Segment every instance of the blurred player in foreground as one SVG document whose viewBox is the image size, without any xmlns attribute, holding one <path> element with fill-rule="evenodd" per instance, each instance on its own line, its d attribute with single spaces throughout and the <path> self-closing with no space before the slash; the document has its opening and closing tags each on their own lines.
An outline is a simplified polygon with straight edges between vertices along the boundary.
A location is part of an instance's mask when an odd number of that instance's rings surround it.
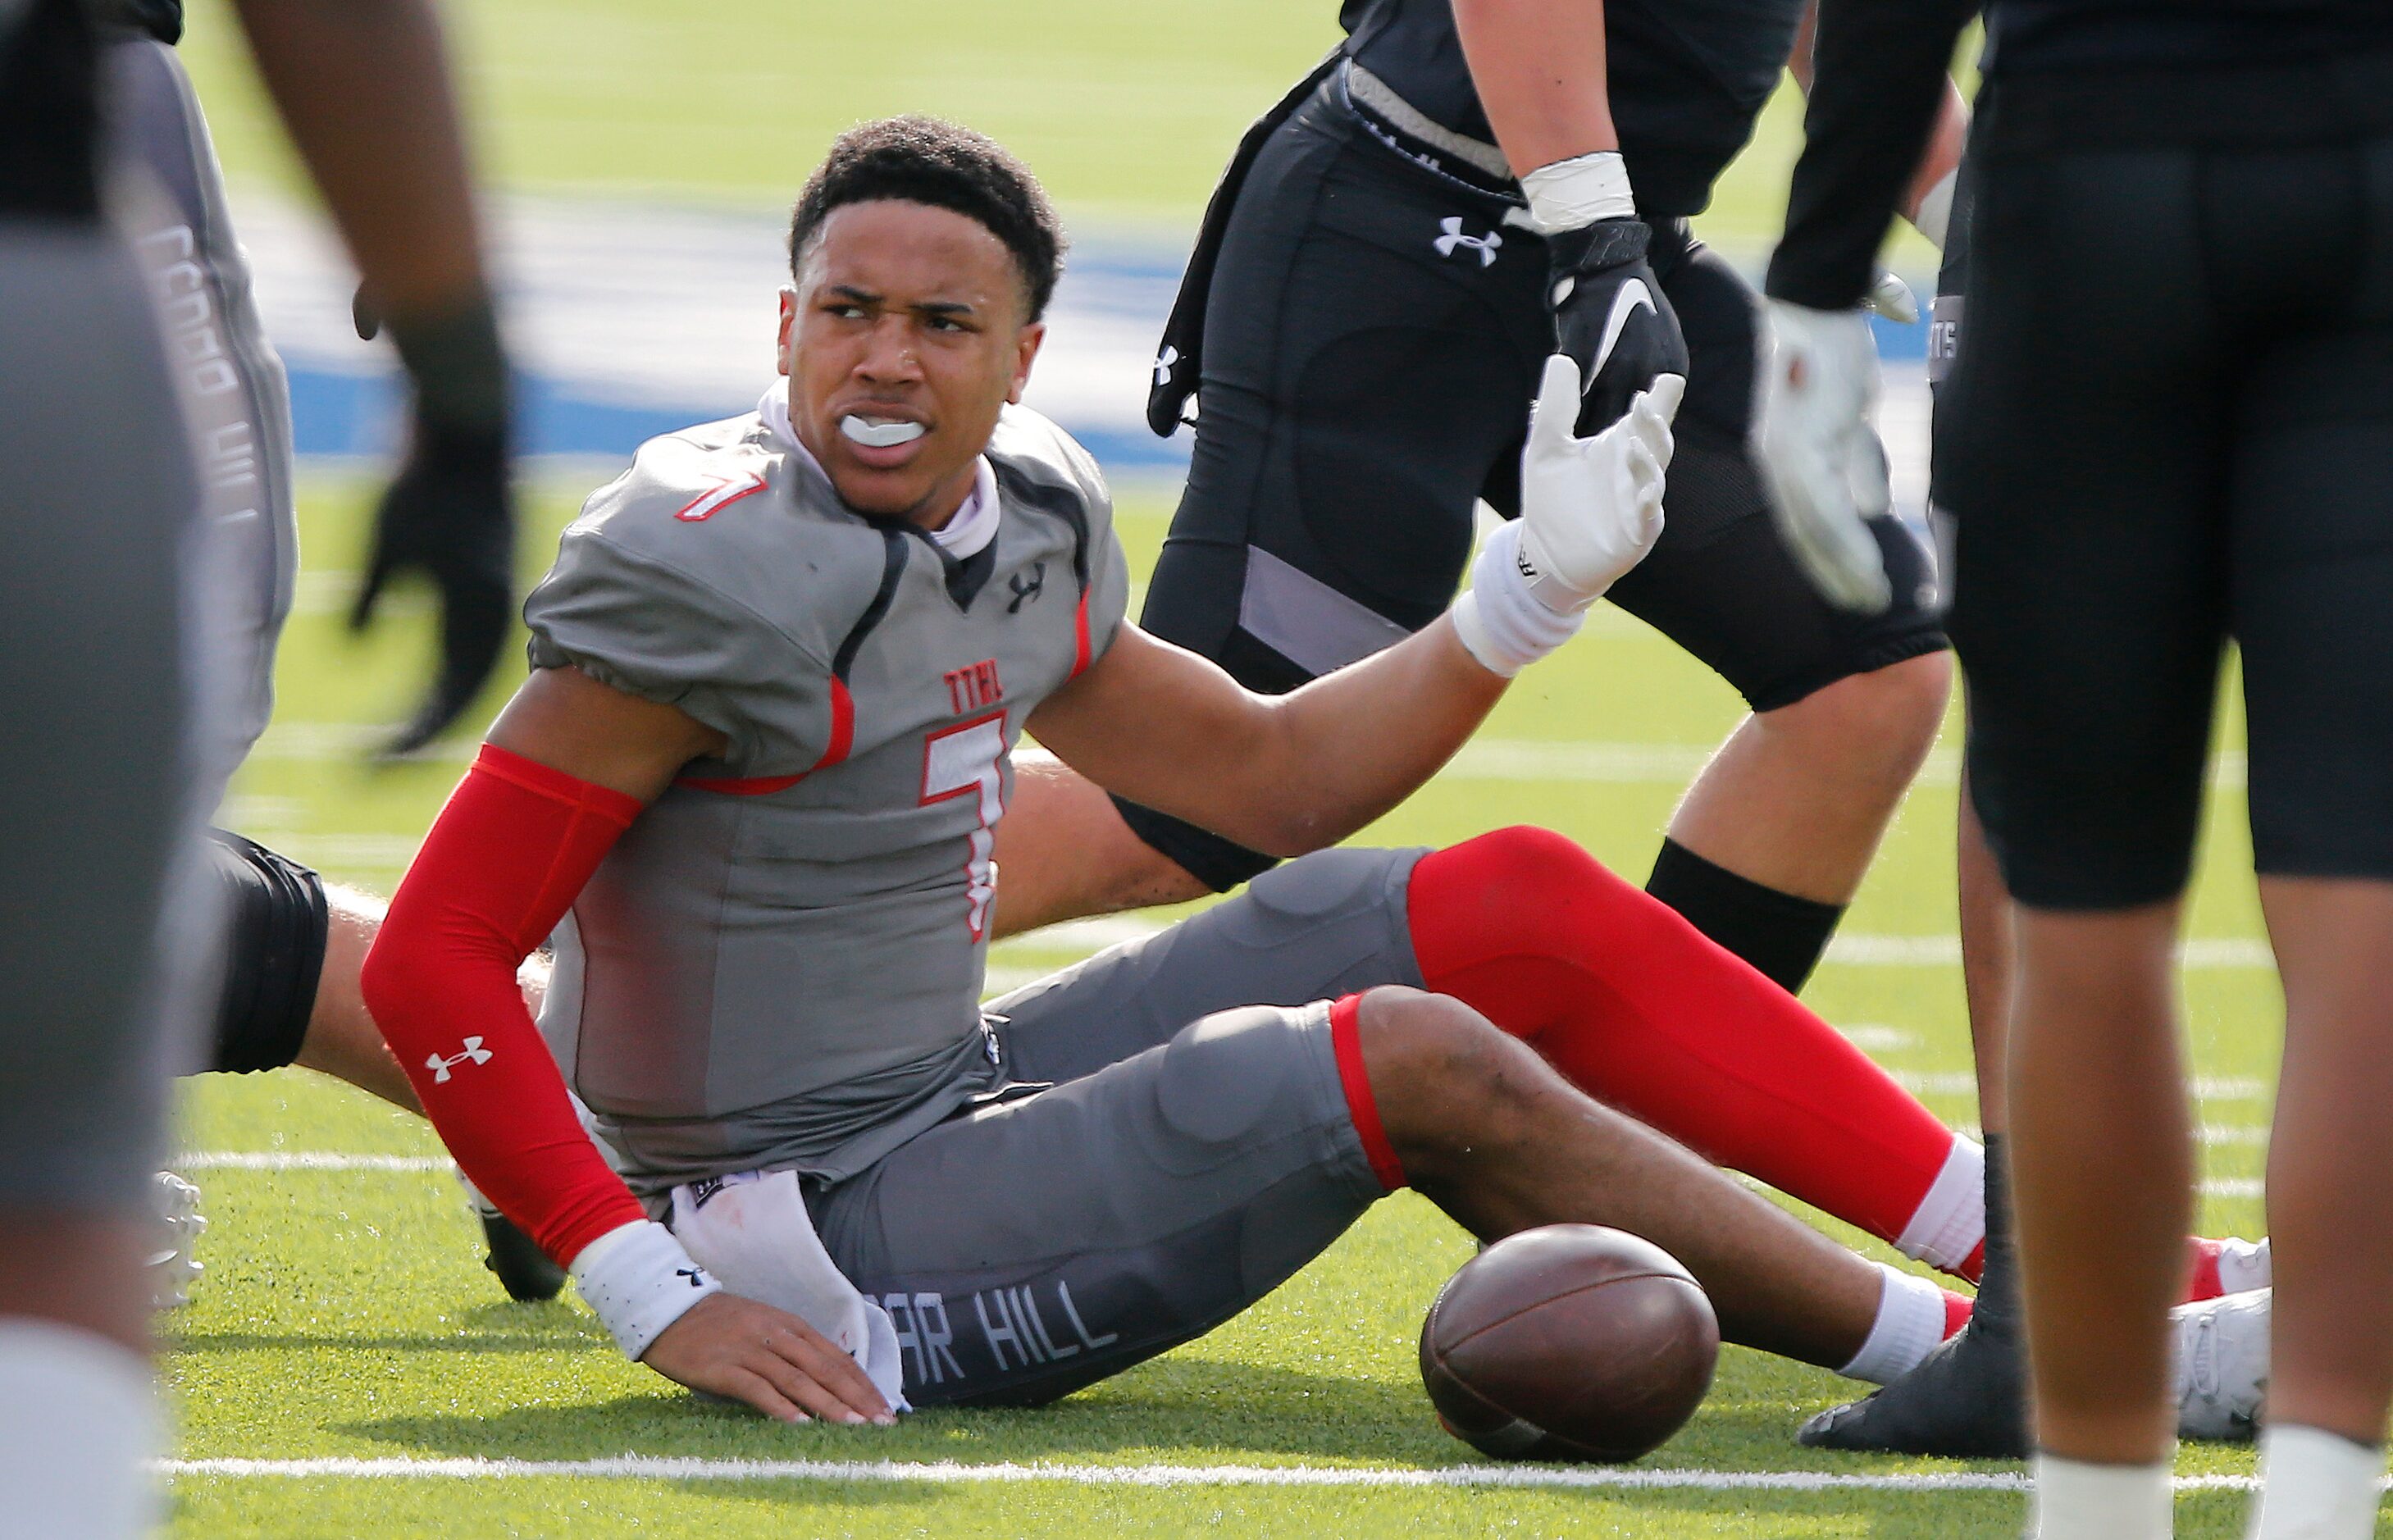
<svg viewBox="0 0 2393 1540">
<path fill-rule="evenodd" d="M 1953 629 L 1972 685 L 1969 785 L 2016 909 L 2020 975 L 2010 1028 L 2010 1093 L 2036 1438 L 2038 1535 L 2147 1540 L 2171 1531 L 2163 1312 L 2182 1276 L 2171 1233 L 2190 1214 L 2192 1163 L 2177 1038 L 2173 956 L 2195 835 L 2221 650 L 2231 634 L 2243 652 L 2254 863 L 2287 998 L 2286 1047 L 2269 1158 L 2269 1212 L 2285 1285 L 2275 1336 L 2256 1540 L 2348 1540 L 2373 1533 L 2393 1378 L 2393 1225 L 2382 1177 L 2393 1165 L 2393 10 L 2364 0 L 2237 0 L 2166 8 L 2104 0 L 2001 0 L 1988 7 L 1989 57 L 1975 139 L 1969 328 L 1938 414 L 1939 493 L 1957 523 Z M 1827 0 L 1821 47 L 1860 65 L 1817 98 L 1788 228 L 1769 281 L 1780 344 L 1766 383 L 1763 430 L 1789 517 L 1850 539 L 1871 359 L 1853 306 L 1968 4 Z"/>
<path fill-rule="evenodd" d="M 1666 379 L 1603 434 L 1576 438 L 1575 366 L 1555 360 L 1523 464 L 1524 517 L 1496 539 L 1447 621 L 1286 698 L 1262 698 L 1122 620 L 1128 580 L 1093 463 L 1016 398 L 1040 345 L 1061 240 L 1036 183 L 997 146 L 948 124 L 901 118 L 845 135 L 798 202 L 778 386 L 752 415 L 654 440 L 566 535 L 558 563 L 528 605 L 535 670 L 435 825 L 368 959 L 365 996 L 465 1173 L 561 1261 L 626 1351 L 669 1377 L 779 1415 L 870 1421 L 911 1403 L 1044 1402 L 1209 1329 L 1278 1284 L 1391 1187 L 1412 1182 L 1482 1236 L 1570 1218 L 1623 1225 L 1675 1251 L 1705 1283 L 1729 1338 L 1873 1378 L 1905 1368 L 1961 1318 L 1961 1300 L 1840 1249 L 1572 1082 L 1651 1103 L 1726 1139 L 1759 1097 L 1716 1051 L 1732 1020 L 1784 1015 L 1783 1051 L 1902 1093 L 1785 995 L 1555 836 L 1511 829 L 1445 852 L 1324 852 L 1199 918 L 979 1009 L 1014 738 L 1027 728 L 1094 781 L 1287 855 L 1327 845 L 1404 797 L 1453 752 L 1520 669 L 1567 640 L 1592 602 L 1654 539 L 1676 380 Z M 1919 1111 L 1905 1153 L 1822 1097 L 1798 1111 L 1816 1138 L 1869 1141 L 1930 1189 L 1954 1140 Z M 535 1030 L 515 971 L 553 933 L 559 964 Z M 574 1115 L 560 1063 L 631 1183 L 608 1168 Z M 1950 1216 L 1967 1237 L 1974 1192 Z"/>
<path fill-rule="evenodd" d="M 173 49 L 184 28 L 181 0 L 124 0 L 102 41 L 115 164 L 134 189 L 118 215 L 164 321 L 205 498 L 194 556 L 204 594 L 204 646 L 223 674 L 228 699 L 210 723 L 202 807 L 208 807 L 269 720 L 275 653 L 298 564 L 288 398 L 281 367 L 260 324 L 202 108 Z M 414 388 L 407 463 L 381 502 L 351 624 L 361 627 L 391 578 L 414 568 L 438 585 L 442 613 L 440 668 L 426 697 L 382 752 L 399 755 L 419 747 L 460 714 L 492 671 L 510 624 L 514 516 L 507 479 L 507 380 L 487 295 L 452 302 L 447 314 L 399 314 L 390 327 Z M 203 1012 L 203 1067 L 246 1073 L 299 1063 L 399 1100 L 411 1095 L 356 996 L 355 977 L 382 906 L 373 895 L 325 883 L 313 869 L 220 828 L 211 830 L 205 866 L 225 907 L 226 959 L 213 1009 Z M 199 1270 L 191 1258 L 196 1194 L 188 1185 L 163 1176 L 157 1192 L 172 1206 L 168 1234 L 153 1248 L 156 1296 L 173 1303 Z M 432 246 L 474 239 L 468 227 L 430 232 Z"/>
<path fill-rule="evenodd" d="M 201 524 L 229 507 L 265 524 L 276 512 L 256 483 L 258 424 L 242 412 L 200 417 L 195 467 L 175 385 L 238 392 L 221 307 L 229 298 L 197 257 L 219 235 L 214 177 L 110 176 L 105 79 L 139 63 L 106 57 L 114 7 L 103 17 L 76 0 L 11 0 L 0 6 L 0 425 L 6 439 L 7 644 L 19 731 L 0 764 L 7 788 L 0 856 L 14 906 L 0 932 L 13 1021 L 0 1052 L 0 1455 L 8 1523 L 30 1534 L 111 1537 L 146 1529 L 151 1502 L 139 1463 L 153 1446 L 142 1257 L 165 1077 L 215 977 L 216 905 L 193 833 L 230 767 L 228 635 L 244 623 L 217 589 L 219 532 Z M 247 0 L 240 8 L 268 84 L 358 257 L 411 338 L 420 398 L 445 403 L 502 382 L 464 165 L 433 15 L 419 0 L 383 0 L 333 7 Z M 128 132 L 146 133 L 179 103 L 138 98 Z M 161 294 L 171 348 L 162 350 L 143 278 Z M 137 254 L 103 214 L 120 206 Z"/>
</svg>

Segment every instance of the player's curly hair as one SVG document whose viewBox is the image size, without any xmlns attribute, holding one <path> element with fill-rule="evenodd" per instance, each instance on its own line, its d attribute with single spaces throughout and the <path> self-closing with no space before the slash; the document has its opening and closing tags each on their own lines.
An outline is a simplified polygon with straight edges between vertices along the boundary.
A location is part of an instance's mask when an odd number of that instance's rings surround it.
<svg viewBox="0 0 2393 1540">
<path fill-rule="evenodd" d="M 987 136 L 934 116 L 909 114 L 860 124 L 839 136 L 794 203 L 789 249 L 793 275 L 828 215 L 842 205 L 883 199 L 906 200 L 951 210 L 983 224 L 1009 248 L 1023 279 L 1030 320 L 1041 319 L 1060 276 L 1066 241 L 1056 215 L 1036 177 L 1016 158 Z"/>
</svg>

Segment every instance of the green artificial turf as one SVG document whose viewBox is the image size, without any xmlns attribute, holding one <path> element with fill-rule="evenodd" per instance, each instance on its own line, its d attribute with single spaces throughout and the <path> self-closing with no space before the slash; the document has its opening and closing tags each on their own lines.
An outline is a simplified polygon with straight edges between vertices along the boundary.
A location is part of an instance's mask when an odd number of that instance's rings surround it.
<svg viewBox="0 0 2393 1540">
<path fill-rule="evenodd" d="M 196 1168 L 212 1220 L 196 1302 L 162 1323 L 184 1458 L 598 1458 L 621 1455 L 1153 1465 L 1291 1464 L 1404 1469 L 1475 1461 L 1432 1420 L 1414 1367 L 1414 1337 L 1429 1297 L 1470 1251 L 1460 1233 L 1418 1197 L 1391 1199 L 1277 1295 L 1212 1336 L 1044 1411 L 920 1414 L 890 1432 L 787 1429 L 693 1401 L 618 1356 L 579 1305 L 512 1306 L 478 1265 L 479 1241 L 452 1179 L 441 1170 L 247 1170 Z M 185 1476 L 172 1485 L 179 1535 L 1002 1534 L 1131 1533 L 1999 1536 L 2015 1531 L 2021 1499 L 2003 1493 L 1566 1492 L 785 1481 L 743 1483 L 608 1479 L 290 1479 Z M 1436 844 L 1525 818 L 1563 829 L 1626 873 L 1642 874 L 1678 791 L 1676 765 L 1716 740 L 1740 714 L 1733 694 L 1657 635 L 1607 609 L 1572 648 L 1524 675 L 1468 759 L 1363 838 Z M 302 484 L 307 579 L 283 649 L 278 727 L 237 783 L 229 822 L 321 861 L 334 878 L 387 889 L 461 766 L 470 734 L 427 763 L 376 770 L 344 745 L 401 713 L 426 656 L 424 606 L 360 643 L 346 636 L 337 615 L 373 487 L 361 476 L 310 474 Z M 190 1081 L 180 1138 L 185 1150 L 433 1155 L 438 1148 L 420 1121 L 305 1072 Z M 1706 1407 L 1649 1466 L 1723 1471 L 1933 1471 L 1937 1464 L 1837 1457 L 1798 1449 L 1791 1429 L 1849 1389 L 1831 1375 L 1731 1349 Z M 1954 967 L 1829 963 L 1806 997 L 1959 1122 L 1971 1116 L 1959 979 Z M 1846 930 L 1865 936 L 1951 934 L 1951 758 L 1941 752 L 1901 815 Z M 2215 1090 L 2203 1119 L 2225 1129 L 2257 1128 L 2268 1104 L 2240 1081 L 2269 1073 L 2279 1005 L 2266 972 L 2207 968 L 2189 974 L 2193 1055 Z M 2193 912 L 2197 935 L 2257 936 L 2237 796 L 2220 796 Z M 549 472 L 533 488 L 527 573 L 596 475 Z M 1137 572 L 1149 565 L 1169 515 L 1169 487 L 1126 487 L 1121 522 Z M 1069 961 L 1086 947 L 1033 937 L 998 946 L 995 967 L 1014 977 Z M 2182 1500 L 2180 1533 L 2233 1535 L 2241 1499 L 2213 1493 Z M 2209 1176 L 2256 1177 L 2258 1145 L 2219 1142 L 2204 1150 Z M 2203 1217 L 2211 1229 L 2256 1233 L 2257 1202 L 2212 1199 Z M 2184 1455 L 2186 1471 L 2249 1471 L 2247 1453 L 2203 1449 Z"/>
<path fill-rule="evenodd" d="M 619 1357 L 579 1305 L 511 1306 L 478 1265 L 479 1239 L 451 1177 L 439 1169 L 271 1171 L 195 1168 L 212 1220 L 195 1303 L 161 1323 L 184 1459 L 590 1459 L 634 1455 L 1128 1466 L 1288 1465 L 1400 1471 L 1476 1461 L 1432 1420 L 1414 1369 L 1414 1336 L 1432 1292 L 1469 1253 L 1461 1233 L 1414 1196 L 1388 1201 L 1286 1288 L 1212 1336 L 1039 1413 L 924 1413 L 886 1433 L 784 1428 L 693 1401 Z M 1065 0 L 832 7 L 817 0 L 481 0 L 449 5 L 486 169 L 502 189 L 747 204 L 783 202 L 840 125 L 888 111 L 935 110 L 988 130 L 1028 159 L 1079 228 L 1183 239 L 1235 138 L 1335 37 L 1330 0 L 1218 0 L 1176 10 Z M 190 1536 L 615 1535 L 1450 1534 L 2001 1536 L 2017 1533 L 2022 1500 L 2006 1493 L 1601 1492 L 597 1479 L 294 1479 L 254 1475 L 183 1475 L 172 1483 L 176 1533 Z M 1364 839 L 1439 844 L 1518 820 L 1557 827 L 1630 876 L 1642 875 L 1688 770 L 1741 714 L 1733 693 L 1656 634 L 1605 608 L 1578 644 L 1523 677 L 1471 754 Z M 372 768 L 357 749 L 412 703 L 430 646 L 420 601 L 361 643 L 338 624 L 373 484 L 316 471 L 302 481 L 307 572 L 284 647 L 277 724 L 237 784 L 224 820 L 360 885 L 389 887 L 470 750 L 470 733 L 420 764 Z M 436 1155 L 425 1126 L 345 1088 L 300 1072 L 190 1084 L 179 1137 L 186 1151 Z M 1828 963 L 1806 997 L 1957 1122 L 1972 1116 L 1959 973 L 1953 966 Z M 1731 1349 L 1706 1407 L 1649 1467 L 1720 1471 L 1929 1472 L 1950 1467 L 1823 1455 L 1795 1447 L 1791 1429 L 1851 1389 L 1827 1374 Z M 2193 1056 L 2210 1086 L 2208 1175 L 2257 1177 L 2280 1002 L 2266 972 L 2206 969 L 2188 975 Z M 1861 937 L 1952 934 L 1951 734 L 1846 923 Z M 186 50 L 235 184 L 294 182 L 221 0 L 196 0 Z M 1775 235 L 1800 105 L 1782 93 L 1701 228 L 1747 256 Z M 2200 936 L 2257 938 L 2238 794 L 2217 804 L 2192 919 Z M 582 495 L 609 473 L 545 469 L 530 488 L 527 579 Z M 1152 482 L 1123 489 L 1122 529 L 1141 573 L 1159 542 L 1173 489 Z M 1008 982 L 1073 960 L 1086 945 L 1033 937 L 996 948 L 993 973 Z M 2243 1500 L 2212 1493 L 2180 1500 L 2181 1534 L 2234 1535 Z M 2256 1233 L 2256 1200 L 2209 1200 L 2207 1228 Z M 2185 1472 L 2248 1472 L 2245 1452 L 2192 1450 Z"/>
<path fill-rule="evenodd" d="M 1215 0 L 1177 7 L 1077 0 L 923 0 L 875 8 L 803 0 L 719 0 L 704 7 L 653 0 L 452 0 L 446 7 L 483 169 L 500 188 L 786 205 L 834 133 L 860 118 L 922 111 L 959 119 L 1000 139 L 1038 172 L 1077 228 L 1127 228 L 1184 238 L 1238 136 L 1338 40 L 1335 0 Z M 263 104 L 226 0 L 193 0 L 184 54 L 200 86 L 229 175 L 296 186 L 301 176 Z M 1746 257 L 1776 239 L 1800 131 L 1801 101 L 1789 86 L 1765 112 L 1753 147 L 1723 177 L 1701 233 Z M 1904 227 L 1893 251 L 1903 271 L 1932 272 L 1932 251 Z"/>
</svg>

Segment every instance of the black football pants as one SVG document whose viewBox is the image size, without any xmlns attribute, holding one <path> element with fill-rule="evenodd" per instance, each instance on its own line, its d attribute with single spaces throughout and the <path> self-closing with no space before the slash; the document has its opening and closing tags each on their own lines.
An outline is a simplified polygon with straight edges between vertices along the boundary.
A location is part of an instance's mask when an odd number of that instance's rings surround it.
<svg viewBox="0 0 2393 1540">
<path fill-rule="evenodd" d="M 1424 170 L 1372 138 L 1331 79 L 1264 143 L 1236 200 L 1207 299 L 1196 443 L 1189 477 L 1141 618 L 1149 632 L 1213 659 L 1250 688 L 1278 694 L 1387 646 L 1432 621 L 1452 600 L 1471 548 L 1474 500 L 1513 516 L 1526 411 L 1552 340 L 1544 241 L 1506 218 L 1508 201 Z M 1761 711 L 1787 705 L 1836 681 L 1943 647 L 1931 569 L 1923 547 L 1890 517 L 1877 530 L 1897 597 L 1884 616 L 1853 618 L 1821 600 L 1779 542 L 1746 445 L 1754 377 L 1756 307 L 1751 291 L 1723 260 L 1693 242 L 1683 220 L 1657 223 L 1653 265 L 1686 333 L 1692 359 L 1660 543 L 1609 595 L 1707 663 Z M 1269 860 L 1144 808 L 1124 807 L 1141 837 L 1217 889 L 1245 881 Z"/>
<path fill-rule="evenodd" d="M 1938 495 L 1958 522 L 1951 628 L 1971 687 L 1970 784 L 2013 895 L 2046 909 L 2121 909 L 2173 896 L 2188 881 L 2224 643 L 2241 646 L 2249 736 L 2250 813 L 2256 866 L 2265 874 L 2393 879 L 2393 137 L 2264 147 L 2068 149 L 2006 131 L 2007 82 L 1992 90 L 1970 147 L 1977 178 L 1966 338 L 1937 411 Z"/>
</svg>

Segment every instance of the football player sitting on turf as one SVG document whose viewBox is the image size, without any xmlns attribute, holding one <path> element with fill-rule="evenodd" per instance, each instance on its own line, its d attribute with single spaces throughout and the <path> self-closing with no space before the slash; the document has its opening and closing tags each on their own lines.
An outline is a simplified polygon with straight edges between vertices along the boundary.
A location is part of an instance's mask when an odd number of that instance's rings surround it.
<svg viewBox="0 0 2393 1540">
<path fill-rule="evenodd" d="M 751 415 L 654 440 L 571 529 L 529 610 L 535 668 L 429 834 L 365 965 L 365 998 L 466 1175 L 571 1272 L 625 1351 L 674 1380 L 782 1416 L 876 1420 L 901 1404 L 1047 1401 L 1222 1323 L 1312 1259 L 1386 1190 L 1409 1182 L 1484 1238 L 1563 1220 L 1618 1224 L 1676 1252 L 1709 1291 L 1727 1338 L 1870 1378 L 1902 1371 L 1957 1323 L 1965 1302 L 1836 1246 L 1588 1090 L 1664 1118 L 1772 1181 L 1844 1169 L 1824 1201 L 1954 1267 L 1974 1245 L 1976 1173 L 1957 1142 L 1800 1007 L 1556 836 L 1509 829 L 1441 853 L 1324 851 L 1162 934 L 979 1008 L 1013 742 L 1026 728 L 1092 781 L 1277 855 L 1320 850 L 1377 816 L 1435 772 L 1525 665 L 1557 646 L 1656 536 L 1674 379 L 1595 438 L 1575 437 L 1576 367 L 1552 363 L 1524 464 L 1523 518 L 1497 536 L 1446 621 L 1285 698 L 1262 698 L 1123 620 L 1128 577 L 1094 464 L 1050 423 L 1017 407 L 1059 265 L 1060 234 L 1029 174 L 986 138 L 926 119 L 894 119 L 844 135 L 797 204 L 777 386 Z M 536 1032 L 515 980 L 522 959 L 553 933 L 558 964 Z M 575 1119 L 568 1077 L 620 1159 L 612 1171 Z"/>
</svg>

